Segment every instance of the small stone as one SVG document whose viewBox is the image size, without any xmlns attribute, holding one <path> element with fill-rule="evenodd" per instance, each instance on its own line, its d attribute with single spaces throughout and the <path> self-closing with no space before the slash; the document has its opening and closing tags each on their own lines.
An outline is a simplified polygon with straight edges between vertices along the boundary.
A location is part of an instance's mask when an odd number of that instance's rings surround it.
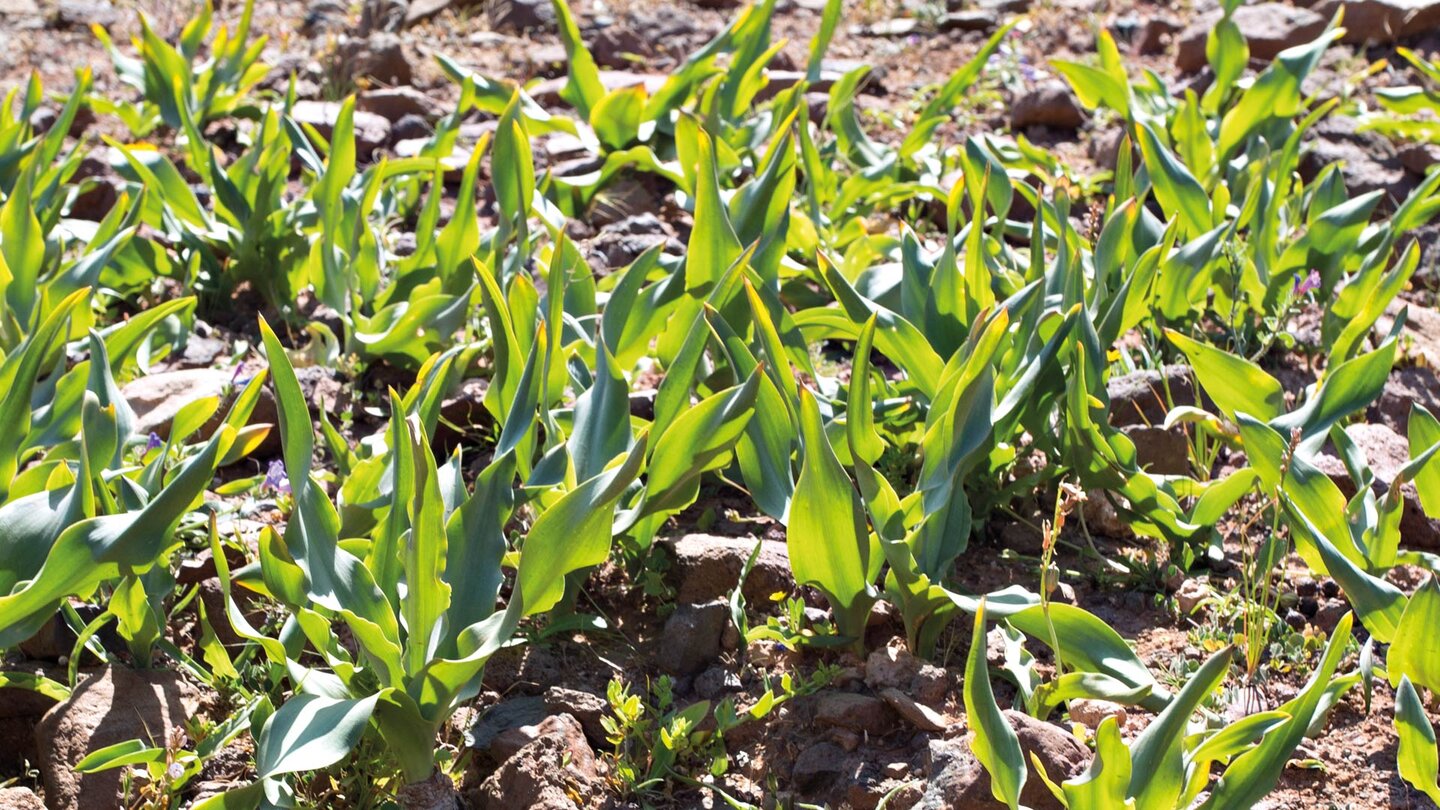
<svg viewBox="0 0 1440 810">
<path fill-rule="evenodd" d="M 539 0 L 491 0 L 487 4 L 486 14 L 492 29 L 499 32 L 515 34 L 539 30 L 550 31 L 556 28 L 556 17 L 553 4 Z"/>
<path fill-rule="evenodd" d="M 1321 591 L 1326 598 L 1333 599 L 1339 597 L 1341 593 L 1341 589 L 1339 585 L 1335 580 L 1327 578 L 1321 583 Z"/>
<path fill-rule="evenodd" d="M 1167 429 L 1157 426 L 1132 425 L 1122 428 L 1122 432 L 1135 444 L 1137 461 L 1141 468 L 1155 475 L 1174 475 L 1181 476 L 1190 474 L 1189 439 L 1182 426 Z"/>
<path fill-rule="evenodd" d="M 920 21 L 914 18 L 894 18 L 852 28 L 852 32 L 855 36 L 881 38 L 903 38 L 915 33 L 920 29 Z"/>
<path fill-rule="evenodd" d="M 356 110 L 352 113 L 357 156 L 367 160 L 374 151 L 386 145 L 390 138 L 390 123 L 384 118 L 373 113 Z M 324 138 L 330 138 L 341 107 L 338 102 L 326 102 L 310 100 L 300 100 L 293 105 L 291 113 L 297 122 L 310 124 Z"/>
<path fill-rule="evenodd" d="M 896 718 L 884 699 L 854 693 L 830 691 L 818 694 L 814 720 L 817 724 L 845 728 L 875 736 L 882 735 L 894 729 Z"/>
<path fill-rule="evenodd" d="M 1004 715 L 1019 737 L 1028 773 L 1020 799 L 1021 804 L 1034 810 L 1062 810 L 1062 806 L 1045 785 L 1035 767 L 1032 757 L 1039 760 L 1048 778 L 1058 783 L 1083 773 L 1091 758 L 1091 752 L 1064 729 L 1008 709 Z M 929 740 L 925 771 L 926 782 L 923 806 L 953 810 L 979 810 L 994 806 L 989 777 L 970 749 L 971 737 L 967 735 L 963 737 Z"/>
<path fill-rule="evenodd" d="M 730 620 L 729 607 L 725 601 L 716 600 L 708 603 L 679 605 L 667 621 L 658 641 L 656 663 L 664 671 L 679 675 L 691 675 L 699 672 L 721 655 L 721 637 Z"/>
<path fill-rule="evenodd" d="M 737 674 L 731 670 L 721 666 L 711 666 L 695 678 L 694 688 L 698 697 L 705 700 L 714 700 L 725 694 L 738 692 L 743 689 L 743 684 Z"/>
<path fill-rule="evenodd" d="M 567 714 L 547 717 L 536 729 L 536 737 L 513 754 L 479 786 L 475 800 L 481 810 L 523 807 L 547 810 L 561 810 L 575 807 L 574 795 L 582 800 L 602 789 L 603 778 L 599 761 L 586 740 L 579 722 Z"/>
<path fill-rule="evenodd" d="M 445 112 L 443 106 L 428 95 L 412 87 L 404 86 L 389 88 L 381 88 L 364 91 L 357 97 L 356 110 L 376 114 L 391 122 L 398 122 L 404 117 L 412 115 L 421 117 L 426 122 L 437 121 Z"/>
<path fill-rule="evenodd" d="M 1044 126 L 1056 129 L 1073 130 L 1078 128 L 1086 121 L 1086 114 L 1066 84 L 1058 80 L 1045 82 L 1012 101 L 1010 127 L 1016 131 L 1032 126 Z"/>
<path fill-rule="evenodd" d="M 1202 602 L 1213 595 L 1209 585 L 1201 579 L 1191 578 L 1185 580 L 1175 594 L 1177 604 L 1182 614 L 1187 616 L 1193 614 Z"/>
<path fill-rule="evenodd" d="M 885 765 L 884 772 L 887 777 L 893 779 L 903 779 L 909 776 L 911 769 L 909 763 L 903 762 L 890 762 Z"/>
<path fill-rule="evenodd" d="M 788 554 L 785 543 L 777 541 L 760 541 L 753 538 L 733 538 L 699 534 L 688 534 L 667 543 L 674 556 L 673 569 L 678 581 L 676 600 L 684 602 L 700 602 L 727 597 L 739 582 L 740 572 L 758 542 L 761 549 L 742 588 L 742 593 L 751 605 L 766 605 L 774 593 L 790 593 L 794 588 L 794 581 L 790 571 Z"/>
<path fill-rule="evenodd" d="M 889 646 L 872 651 L 867 658 L 865 665 L 865 682 L 870 688 L 878 690 L 886 688 L 908 688 L 912 681 L 919 672 L 922 662 L 902 646 Z"/>
<path fill-rule="evenodd" d="M 1314 618 L 1315 626 L 1327 633 L 1333 632 L 1341 620 L 1350 610 L 1348 603 L 1342 599 L 1330 599 L 1319 607 Z"/>
<path fill-rule="evenodd" d="M 852 752 L 858 749 L 863 740 L 862 735 L 854 730 L 846 728 L 832 728 L 829 735 L 831 740 L 842 748 L 845 752 Z"/>
<path fill-rule="evenodd" d="M 1196 405 L 1196 390 L 1192 371 L 1188 366 L 1176 364 L 1156 369 L 1142 370 L 1111 378 L 1106 385 L 1110 406 L 1110 424 L 1118 427 L 1130 425 L 1162 425 L 1171 407 Z"/>
<path fill-rule="evenodd" d="M 885 688 L 880 691 L 880 696 L 902 718 L 921 731 L 936 732 L 944 732 L 949 725 L 944 717 L 929 707 L 922 704 L 895 688 Z"/>
<path fill-rule="evenodd" d="M 1299 599 L 1297 605 L 1297 609 L 1304 617 L 1313 619 L 1318 612 L 1319 604 L 1318 600 L 1312 596 L 1306 596 Z"/>
<path fill-rule="evenodd" d="M 1286 611 L 1284 618 L 1285 623 L 1292 629 L 1298 631 L 1303 631 L 1308 624 L 1308 620 L 1304 613 L 1294 609 Z"/>
<path fill-rule="evenodd" d="M 795 759 L 791 772 L 791 782 L 796 790 L 807 791 L 842 778 L 846 770 L 846 754 L 840 747 L 830 742 L 821 742 L 804 749 Z"/>
<path fill-rule="evenodd" d="M 537 696 L 521 696 L 508 699 L 485 710 L 464 733 L 466 747 L 484 752 L 489 751 L 497 738 L 503 733 L 512 729 L 540 723 L 546 716 L 547 707 L 544 698 Z"/>
<path fill-rule="evenodd" d="M 37 795 L 28 788 L 20 787 L 12 787 L 8 788 L 0 788 L 0 810 L 47 810 Z"/>
<path fill-rule="evenodd" d="M 567 714 L 575 717 L 582 727 L 588 740 L 597 745 L 605 744 L 607 734 L 601 720 L 610 712 L 610 706 L 604 696 L 590 692 L 556 686 L 552 686 L 544 693 L 544 703 L 546 711 L 552 714 Z"/>
<path fill-rule="evenodd" d="M 1174 35 L 1182 30 L 1182 26 L 1178 20 L 1167 15 L 1158 15 L 1150 18 L 1143 24 L 1135 41 L 1135 50 L 1142 55 L 1153 55 L 1161 53 L 1169 43 Z"/>
<path fill-rule="evenodd" d="M 947 13 L 940 18 L 938 25 L 939 30 L 943 32 L 959 31 L 988 33 L 998 27 L 999 21 L 995 13 L 982 9 L 969 10 Z"/>
<path fill-rule="evenodd" d="M 1127 719 L 1127 712 L 1124 706 L 1110 701 L 1095 699 L 1080 698 L 1070 701 L 1068 708 L 1070 719 L 1074 722 L 1079 723 L 1093 730 L 1097 729 L 1104 720 L 1110 717 L 1115 717 L 1119 726 L 1123 728 Z"/>
<path fill-rule="evenodd" d="M 395 33 L 377 32 L 366 37 L 345 39 L 337 48 L 338 70 L 351 77 L 365 77 L 389 85 L 407 85 L 413 82 L 413 69 L 400 38 Z"/>
</svg>

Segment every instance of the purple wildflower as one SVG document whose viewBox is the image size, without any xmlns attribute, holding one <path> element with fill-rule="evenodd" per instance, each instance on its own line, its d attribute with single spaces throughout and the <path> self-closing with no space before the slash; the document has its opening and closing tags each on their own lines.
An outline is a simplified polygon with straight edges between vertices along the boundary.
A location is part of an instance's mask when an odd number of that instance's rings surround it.
<svg viewBox="0 0 1440 810">
<path fill-rule="evenodd" d="M 1303 279 L 1297 277 L 1294 283 L 1294 294 L 1298 297 L 1318 289 L 1321 285 L 1321 277 L 1318 270 L 1312 269 Z"/>
<path fill-rule="evenodd" d="M 237 387 L 242 387 L 248 383 L 250 379 L 249 376 L 243 376 L 247 369 L 246 365 L 243 361 L 237 364 L 232 375 L 231 385 Z"/>
<path fill-rule="evenodd" d="M 261 485 L 261 491 L 271 491 L 281 494 L 287 494 L 292 492 L 283 461 L 279 459 L 274 459 L 270 463 L 264 480 Z"/>
<path fill-rule="evenodd" d="M 146 445 L 144 450 L 144 454 L 148 454 L 153 451 L 157 450 L 164 446 L 164 441 L 156 432 L 151 432 L 148 437 Z"/>
</svg>

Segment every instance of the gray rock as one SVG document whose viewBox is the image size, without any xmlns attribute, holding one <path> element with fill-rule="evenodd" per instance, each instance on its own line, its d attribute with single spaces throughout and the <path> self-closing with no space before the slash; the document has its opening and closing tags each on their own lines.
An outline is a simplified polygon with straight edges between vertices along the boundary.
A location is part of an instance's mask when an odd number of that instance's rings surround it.
<svg viewBox="0 0 1440 810">
<path fill-rule="evenodd" d="M 589 741 L 596 745 L 605 744 L 606 734 L 601 720 L 609 713 L 610 706 L 604 696 L 590 692 L 555 686 L 547 689 L 544 696 L 544 704 L 547 711 L 552 714 L 567 714 L 573 716 L 581 725 Z"/>
<path fill-rule="evenodd" d="M 1130 425 L 1122 428 L 1122 432 L 1135 444 L 1138 462 L 1141 468 L 1158 475 L 1186 475 L 1190 474 L 1189 441 L 1183 427 L 1177 426 L 1168 430 L 1158 426 Z"/>
<path fill-rule="evenodd" d="M 116 769 L 81 775 L 73 767 L 86 755 L 104 747 L 132 739 L 152 740 L 162 744 L 196 711 L 197 702 L 196 690 L 175 671 L 135 671 L 112 664 L 79 684 L 68 699 L 47 712 L 37 725 L 36 731 L 47 804 L 54 810 L 97 810 L 119 806 L 122 770 Z"/>
<path fill-rule="evenodd" d="M 1044 126 L 1056 129 L 1075 130 L 1086 121 L 1086 114 L 1067 85 L 1063 82 L 1056 80 L 1045 82 L 1013 100 L 1011 108 L 1011 128 L 1017 130 L 1032 126 Z"/>
<path fill-rule="evenodd" d="M 1109 701 L 1097 699 L 1080 698 L 1070 701 L 1068 708 L 1068 713 L 1072 721 L 1084 725 L 1094 731 L 1106 718 L 1115 717 L 1120 727 L 1125 725 L 1127 718 L 1127 710 L 1123 705 Z"/>
<path fill-rule="evenodd" d="M 538 724 L 546 717 L 547 705 L 545 699 L 539 696 L 519 696 L 501 702 L 485 711 L 474 724 L 469 727 L 464 734 L 466 747 L 487 752 L 502 733 L 511 729 Z"/>
<path fill-rule="evenodd" d="M 988 33 L 998 27 L 1000 21 L 994 12 L 981 9 L 974 9 L 965 11 L 951 12 L 942 16 L 938 23 L 939 30 L 943 32 L 958 31 L 975 31 Z"/>
<path fill-rule="evenodd" d="M 411 115 L 418 116 L 427 122 L 434 122 L 446 113 L 443 105 L 426 94 L 409 86 L 381 88 L 364 91 L 357 96 L 356 106 L 357 110 L 378 115 L 393 123 Z"/>
<path fill-rule="evenodd" d="M 816 724 L 847 729 L 873 736 L 882 735 L 895 729 L 895 715 L 885 701 L 879 698 L 855 693 L 828 691 L 817 695 L 814 717 Z"/>
<path fill-rule="evenodd" d="M 413 70 L 400 38 L 396 34 L 385 31 L 378 31 L 365 37 L 349 38 L 341 42 L 337 48 L 338 67 L 341 75 L 357 78 L 369 78 L 381 83 L 391 85 L 407 85 L 412 82 Z"/>
<path fill-rule="evenodd" d="M 1192 372 L 1187 365 L 1170 365 L 1157 370 L 1143 370 L 1112 378 L 1107 381 L 1107 391 L 1110 401 L 1110 423 L 1118 427 L 1130 425 L 1158 425 L 1163 423 L 1171 406 L 1196 405 L 1196 392 Z"/>
<path fill-rule="evenodd" d="M 1135 50 L 1142 55 L 1153 55 L 1163 52 L 1174 36 L 1182 30 L 1183 26 L 1176 18 L 1164 14 L 1160 14 L 1147 19 L 1141 27 L 1135 42 Z"/>
<path fill-rule="evenodd" d="M 1433 370 L 1424 366 L 1406 366 L 1392 370 L 1379 398 L 1370 407 L 1366 415 L 1367 422 L 1384 424 L 1399 435 L 1408 435 L 1408 421 L 1413 405 L 1419 404 L 1434 414 L 1440 414 L 1440 379 Z"/>
<path fill-rule="evenodd" d="M 1040 761 L 1050 779 L 1057 783 L 1078 775 L 1089 765 L 1091 752 L 1065 730 L 1013 710 L 1005 710 L 1004 716 L 1017 733 L 1028 769 L 1028 775 L 1021 796 L 1021 804 L 1035 810 L 1061 810 L 1062 806 L 1041 780 L 1031 759 L 1032 754 Z M 978 810 L 995 807 L 988 775 L 970 750 L 971 737 L 930 740 L 926 767 L 927 783 L 922 806 L 928 810 Z"/>
<path fill-rule="evenodd" d="M 794 584 L 785 543 L 777 541 L 760 541 L 754 538 L 733 538 L 694 533 L 665 542 L 673 554 L 672 570 L 678 583 L 676 600 L 691 603 L 727 598 L 739 582 L 739 575 L 758 541 L 761 545 L 761 550 L 742 587 L 742 593 L 750 604 L 764 604 L 773 593 L 792 591 Z"/>
<path fill-rule="evenodd" d="M 851 29 L 854 35 L 863 37 L 884 38 L 902 38 L 917 33 L 920 29 L 920 20 L 906 17 L 880 21 L 866 25 L 856 26 Z"/>
<path fill-rule="evenodd" d="M 201 431 L 201 436 L 208 436 L 222 419 L 229 401 L 242 388 L 234 378 L 234 372 L 226 369 L 200 368 L 162 372 L 138 378 L 123 386 L 120 392 L 136 415 L 135 432 L 142 437 L 154 432 L 164 438 L 168 436 L 171 422 L 182 407 L 204 397 L 214 396 L 221 398 L 222 406 L 213 419 Z M 268 386 L 263 391 L 251 418 L 251 423 L 276 423 L 276 410 L 273 396 Z"/>
<path fill-rule="evenodd" d="M 1323 31 L 1330 18 L 1314 11 L 1276 2 L 1264 2 L 1252 5 L 1241 5 L 1231 18 L 1247 41 L 1252 59 L 1269 61 L 1285 49 L 1311 41 Z M 1222 16 L 1218 10 L 1199 16 L 1178 36 L 1176 67 L 1187 73 L 1198 71 L 1207 66 L 1206 45 L 1208 35 Z"/>
<path fill-rule="evenodd" d="M 505 810 L 522 807 L 534 810 L 571 810 L 577 806 L 572 794 L 582 799 L 601 790 L 603 777 L 600 763 L 586 740 L 579 722 L 569 715 L 562 714 L 546 718 L 536 729 L 536 737 L 518 750 L 481 784 L 475 797 L 475 805 L 482 810 Z"/>
<path fill-rule="evenodd" d="M 1344 10 L 1343 26 L 1346 32 L 1341 41 L 1354 44 L 1385 43 L 1419 36 L 1440 30 L 1440 3 L 1435 0 L 1322 0 L 1312 9 L 1328 21 L 1342 6 Z"/>
<path fill-rule="evenodd" d="M 804 749 L 795 759 L 791 772 L 791 781 L 794 788 L 803 792 L 811 791 L 840 779 L 848 772 L 847 756 L 843 749 L 833 743 L 821 742 Z"/>
<path fill-rule="evenodd" d="M 1384 424 L 1357 423 L 1345 427 L 1346 434 L 1363 454 L 1375 479 L 1371 487 L 1378 498 L 1386 495 L 1396 474 L 1410 459 L 1409 441 Z M 1399 490 L 1403 501 L 1399 528 L 1402 546 L 1440 551 L 1440 521 L 1432 520 L 1426 515 L 1413 482 L 1407 482 Z M 1357 482 L 1353 480 L 1341 459 L 1327 452 L 1316 456 L 1312 461 L 1316 467 L 1330 477 L 1347 501 L 1357 493 Z"/>
<path fill-rule="evenodd" d="M 37 795 L 28 788 L 20 787 L 13 787 L 9 788 L 0 788 L 0 810 L 47 810 Z"/>
<path fill-rule="evenodd" d="M 880 696 L 900 717 L 919 730 L 938 733 L 946 730 L 949 724 L 944 716 L 917 701 L 898 689 L 886 688 L 880 691 Z"/>
<path fill-rule="evenodd" d="M 507 33 L 521 33 L 529 31 L 554 31 L 557 23 L 553 4 L 547 0 L 490 0 L 486 4 L 485 12 L 492 28 L 497 31 Z"/>
<path fill-rule="evenodd" d="M 384 118 L 373 113 L 356 110 L 353 114 L 353 122 L 357 156 L 367 161 L 374 151 L 385 146 L 390 138 L 390 123 Z M 341 107 L 341 103 L 300 99 L 292 108 L 292 115 L 298 123 L 308 123 L 324 138 L 330 138 Z"/>
<path fill-rule="evenodd" d="M 659 638 L 656 653 L 656 663 L 664 671 L 678 675 L 691 675 L 699 672 L 720 656 L 722 636 L 730 621 L 728 604 L 720 600 L 699 604 L 680 604 L 667 621 Z"/>
</svg>

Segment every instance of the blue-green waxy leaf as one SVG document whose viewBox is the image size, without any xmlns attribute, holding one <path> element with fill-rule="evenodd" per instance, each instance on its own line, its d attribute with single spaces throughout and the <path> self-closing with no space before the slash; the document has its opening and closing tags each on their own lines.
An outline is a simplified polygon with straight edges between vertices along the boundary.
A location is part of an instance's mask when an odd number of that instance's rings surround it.
<svg viewBox="0 0 1440 810">
<path fill-rule="evenodd" d="M 1132 756 L 1120 736 L 1117 717 L 1106 717 L 1096 731 L 1095 755 L 1089 767 L 1079 777 L 1062 782 L 1062 789 L 1071 808 L 1134 808 L 1134 800 L 1126 797 L 1127 789 L 1132 779 Z"/>
<path fill-rule="evenodd" d="M 1280 383 L 1251 361 L 1208 344 L 1193 340 L 1173 330 L 1166 330 L 1166 337 L 1183 352 L 1194 369 L 1200 385 L 1215 403 L 1226 418 L 1234 422 L 1237 413 L 1244 413 L 1263 421 L 1268 421 L 1282 415 L 1284 408 L 1284 392 Z"/>
<path fill-rule="evenodd" d="M 102 582 L 129 573 L 146 571 L 160 561 L 163 555 L 180 542 L 171 529 L 204 491 L 235 435 L 228 426 L 222 426 L 201 451 L 186 462 L 162 490 L 140 510 L 92 518 L 69 525 L 56 539 L 42 567 L 26 585 L 0 598 L 0 649 L 9 648 L 30 637 L 49 619 L 65 596 L 89 597 Z"/>
<path fill-rule="evenodd" d="M 986 626 L 985 621 L 985 604 L 982 599 L 975 614 L 971 646 L 968 654 L 963 689 L 963 702 L 973 733 L 971 749 L 990 777 L 993 797 L 1013 810 L 1019 808 L 1020 795 L 1027 776 L 1027 769 L 1018 736 L 999 709 L 991 687 L 985 651 Z"/>
<path fill-rule="evenodd" d="M 1440 587 L 1433 574 L 1409 599 L 1395 632 L 1387 658 L 1388 675 L 1392 685 L 1396 685 L 1401 677 L 1407 678 L 1416 685 L 1440 694 L 1440 629 Z"/>
<path fill-rule="evenodd" d="M 262 779 L 289 773 L 318 770 L 339 762 L 359 743 L 381 694 L 377 693 L 360 700 L 325 698 L 307 694 L 297 694 L 284 703 L 266 723 L 260 735 L 256 748 L 256 770 Z"/>
<path fill-rule="evenodd" d="M 1401 777 L 1436 803 L 1440 803 L 1440 785 L 1437 781 L 1440 764 L 1437 760 L 1436 734 L 1417 691 L 1408 678 L 1402 678 L 1396 691 L 1394 724 L 1399 740 L 1397 755 L 1397 768 Z"/>
<path fill-rule="evenodd" d="M 643 436 L 621 462 L 566 493 L 537 518 L 523 545 L 518 566 L 518 591 L 523 602 L 525 615 L 533 615 L 549 610 L 563 597 L 566 574 L 605 562 L 610 547 L 615 504 L 639 473 L 645 454 L 646 440 Z"/>
<path fill-rule="evenodd" d="M 1186 233 L 1193 237 L 1210 230 L 1212 219 L 1209 200 L 1203 187 L 1190 172 L 1166 147 L 1149 124 L 1141 123 L 1136 128 L 1139 146 L 1144 157 L 1157 198 L 1168 216 L 1178 216 Z"/>
<path fill-rule="evenodd" d="M 589 480 L 602 472 L 614 458 L 629 449 L 631 439 L 628 391 L 624 377 L 608 347 L 603 340 L 596 346 L 597 362 L 594 384 L 576 399 L 574 427 L 569 439 L 570 451 L 577 480 Z"/>
<path fill-rule="evenodd" d="M 1419 403 L 1413 403 L 1408 422 L 1408 435 L 1411 460 L 1417 458 L 1429 448 L 1440 442 L 1440 421 Z M 1417 494 L 1425 513 L 1433 518 L 1440 515 L 1440 458 L 1433 457 L 1416 472 L 1414 479 Z"/>
<path fill-rule="evenodd" d="M 800 423 L 804 461 L 792 501 L 787 540 L 792 569 L 798 582 L 817 586 L 832 603 L 841 633 L 853 637 L 863 636 L 865 621 L 873 602 L 871 580 L 876 572 L 870 558 L 870 543 L 862 506 L 857 491 L 829 444 L 814 397 L 807 389 L 801 389 Z"/>
<path fill-rule="evenodd" d="M 1117 632 L 1093 614 L 1073 605 L 1052 603 L 1048 606 L 1049 618 L 1047 623 L 1045 607 L 1037 606 L 1025 609 L 1010 616 L 1007 621 L 1028 635 L 1049 645 L 1051 638 L 1049 628 L 1052 623 L 1061 649 L 1054 651 L 1069 669 L 1106 674 L 1134 687 L 1151 686 L 1151 695 L 1140 704 L 1155 711 L 1167 705 L 1170 695 L 1159 687 L 1154 678 L 1129 645 Z"/>
<path fill-rule="evenodd" d="M 1185 785 L 1184 753 L 1182 747 L 1191 716 L 1222 682 L 1228 672 L 1234 651 L 1230 646 L 1212 655 L 1189 679 L 1170 704 L 1141 734 L 1133 743 L 1131 753 L 1133 768 L 1127 795 L 1134 799 L 1137 810 L 1168 810 L 1175 807 Z"/>
</svg>

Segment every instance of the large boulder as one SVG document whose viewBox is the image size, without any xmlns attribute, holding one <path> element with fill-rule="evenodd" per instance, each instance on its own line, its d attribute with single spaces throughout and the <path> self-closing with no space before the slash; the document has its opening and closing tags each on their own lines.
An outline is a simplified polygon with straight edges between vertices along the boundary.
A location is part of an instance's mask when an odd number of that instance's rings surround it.
<svg viewBox="0 0 1440 810">
<path fill-rule="evenodd" d="M 116 769 L 81 775 L 73 767 L 85 756 L 101 748 L 136 738 L 164 745 L 196 710 L 198 693 L 177 671 L 136 671 L 112 664 L 79 684 L 68 699 L 48 711 L 36 726 L 40 769 L 50 810 L 108 810 L 120 806 L 121 770 Z"/>
</svg>

